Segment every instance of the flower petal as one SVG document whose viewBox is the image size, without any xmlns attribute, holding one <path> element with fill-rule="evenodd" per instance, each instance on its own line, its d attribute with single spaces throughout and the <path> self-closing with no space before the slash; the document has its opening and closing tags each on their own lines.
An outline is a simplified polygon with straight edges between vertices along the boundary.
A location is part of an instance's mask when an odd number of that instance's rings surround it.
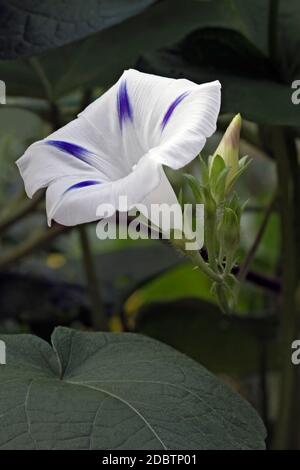
<svg viewBox="0 0 300 470">
<path fill-rule="evenodd" d="M 104 138 L 120 139 L 124 159 L 129 167 L 135 164 L 146 153 L 150 151 L 150 156 L 160 163 L 178 169 L 190 162 L 202 149 L 205 144 L 206 138 L 212 135 L 216 128 L 216 123 L 220 109 L 221 93 L 221 86 L 219 81 L 198 85 L 188 80 L 167 78 L 139 72 L 132 69 L 126 70 L 115 86 L 85 109 L 81 114 L 87 118 L 90 123 L 97 125 Z M 111 108 L 107 122 L 104 120 L 105 102 L 115 103 Z M 117 96 L 112 98 L 113 93 Z"/>
<path fill-rule="evenodd" d="M 220 106 L 220 83 L 216 82 L 200 85 L 184 79 L 177 80 L 141 73 L 134 70 L 127 70 L 113 87 L 92 103 L 73 121 L 53 133 L 49 137 L 31 145 L 17 163 L 25 184 L 25 189 L 30 198 L 39 188 L 48 188 L 46 193 L 48 220 L 54 219 L 65 226 L 97 220 L 97 207 L 102 202 L 112 204 L 115 209 L 119 209 L 118 196 L 127 196 L 129 209 L 142 201 L 150 204 L 154 199 L 158 202 L 176 203 L 177 199 L 163 171 L 162 164 L 175 168 L 179 168 L 185 165 L 197 155 L 205 143 L 206 137 L 212 134 L 215 129 Z"/>
<path fill-rule="evenodd" d="M 187 91 L 185 92 L 180 94 L 171 104 L 168 108 L 162 120 L 161 124 L 162 132 L 170 119 L 175 109 L 186 96 L 188 96 L 189 92 Z"/>
<path fill-rule="evenodd" d="M 166 109 L 160 122 L 160 129 L 156 131 L 160 133 L 159 145 L 151 149 L 151 156 L 157 161 L 174 169 L 180 168 L 186 165 L 198 155 L 206 143 L 206 139 L 212 135 L 216 129 L 216 124 L 220 108 L 220 83 L 217 81 L 201 85 L 197 85 L 193 84 L 187 80 L 177 80 L 170 88 L 169 95 L 177 95 L 175 99 L 170 96 L 169 101 L 170 105 L 164 107 L 163 104 L 167 96 L 160 103 L 160 107 Z M 188 87 L 186 91 L 181 90 Z"/>
<path fill-rule="evenodd" d="M 159 185 L 150 193 L 142 200 L 142 204 L 145 206 L 145 210 L 141 211 L 146 218 L 153 224 L 153 228 L 157 227 L 162 230 L 162 222 L 160 217 L 160 213 L 153 210 L 154 205 L 160 205 L 160 210 L 162 211 L 164 205 L 165 207 L 167 217 L 169 213 L 167 206 L 170 210 L 172 206 L 176 205 L 179 212 L 181 212 L 181 209 L 178 200 L 174 191 L 164 171 L 162 169 L 161 179 Z M 170 219 L 169 229 L 175 229 L 181 231 L 182 227 L 181 222 L 171 216 Z"/>
<path fill-rule="evenodd" d="M 118 106 L 118 112 L 120 127 L 122 129 L 123 122 L 125 122 L 128 118 L 131 122 L 133 119 L 133 115 L 132 108 L 128 94 L 127 89 L 126 79 L 121 79 L 121 81 L 118 90 L 117 102 Z"/>
<path fill-rule="evenodd" d="M 32 197 L 37 190 L 48 187 L 55 180 L 69 176 L 78 177 L 79 180 L 100 180 L 106 182 L 122 177 L 125 173 L 125 168 L 120 164 L 113 164 L 99 145 L 96 132 L 90 124 L 82 117 L 76 119 L 52 134 L 47 138 L 37 142 L 31 145 L 20 159 L 16 162 L 24 181 L 26 191 L 29 197 Z"/>
<path fill-rule="evenodd" d="M 126 79 L 128 96 L 131 100 L 134 116 L 134 120 L 132 125 L 135 129 L 139 140 L 145 151 L 149 151 L 152 158 L 160 163 L 175 169 L 183 167 L 199 154 L 206 142 L 206 138 L 212 135 L 216 129 L 216 124 L 220 109 L 221 97 L 221 86 L 219 81 L 198 85 L 191 81 L 184 79 L 173 79 L 142 73 L 131 69 L 123 73 L 122 80 Z"/>
<path fill-rule="evenodd" d="M 49 186 L 46 193 L 46 207 L 49 225 L 52 219 L 59 223 L 68 226 L 95 221 L 101 218 L 97 213 L 99 204 L 110 204 L 115 212 L 117 210 L 127 211 L 136 206 L 136 204 L 141 203 L 146 199 L 148 204 L 151 203 L 151 193 L 155 192 L 156 188 L 160 188 L 160 195 L 168 199 L 173 191 L 170 184 L 167 179 L 161 166 L 145 156 L 138 164 L 135 170 L 125 177 L 113 182 L 105 183 L 96 180 L 86 181 L 82 180 L 77 176 L 67 176 L 53 181 Z M 126 201 L 123 199 L 126 195 Z"/>
<path fill-rule="evenodd" d="M 97 139 L 99 143 L 99 147 L 108 155 L 111 162 L 124 168 L 125 173 L 128 174 L 132 168 L 148 151 L 144 144 L 140 140 L 136 131 L 136 126 L 137 122 L 135 97 L 131 92 L 131 87 L 125 72 L 116 84 L 97 99 L 78 115 L 83 117 L 87 120 L 97 133 Z"/>
</svg>

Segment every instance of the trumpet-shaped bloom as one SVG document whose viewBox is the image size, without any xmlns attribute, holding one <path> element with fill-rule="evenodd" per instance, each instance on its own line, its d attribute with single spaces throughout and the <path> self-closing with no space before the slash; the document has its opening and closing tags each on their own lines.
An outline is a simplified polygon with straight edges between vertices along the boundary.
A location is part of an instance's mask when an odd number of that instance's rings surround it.
<svg viewBox="0 0 300 470">
<path fill-rule="evenodd" d="M 200 85 L 184 79 L 172 79 L 146 74 L 131 69 L 124 72 L 116 84 L 79 114 L 77 118 L 48 137 L 31 145 L 16 163 L 24 180 L 26 192 L 30 198 L 41 188 L 46 188 L 46 206 L 49 224 L 53 219 L 61 224 L 69 226 L 98 220 L 97 207 L 102 203 L 107 203 L 119 210 L 119 196 L 127 196 L 128 206 L 126 210 L 132 209 L 138 202 L 148 206 L 152 203 L 177 204 L 177 198 L 163 170 L 163 165 L 176 169 L 181 168 L 192 160 L 201 151 L 207 138 L 215 131 L 220 105 L 220 83 L 217 81 Z"/>
</svg>

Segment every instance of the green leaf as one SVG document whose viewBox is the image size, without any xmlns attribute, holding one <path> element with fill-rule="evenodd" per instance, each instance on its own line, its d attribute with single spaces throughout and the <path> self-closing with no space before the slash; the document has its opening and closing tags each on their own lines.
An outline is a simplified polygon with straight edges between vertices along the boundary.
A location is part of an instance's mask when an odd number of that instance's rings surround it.
<svg viewBox="0 0 300 470">
<path fill-rule="evenodd" d="M 277 65 L 281 66 L 287 76 L 288 80 L 296 79 L 299 77 L 300 65 L 299 47 L 300 47 L 299 25 L 300 9 L 300 4 L 298 0 L 279 1 L 278 20 L 278 29 L 277 33 L 278 43 L 278 50 Z M 241 19 L 242 24 L 246 25 L 249 39 L 255 44 L 267 55 L 269 51 L 268 37 L 269 25 L 269 13 L 271 0 L 253 0 L 246 2 L 243 0 L 232 0 L 233 7 Z"/>
<path fill-rule="evenodd" d="M 156 241 L 146 240 L 141 241 L 119 240 L 108 241 L 109 245 L 105 247 L 105 240 L 100 247 L 95 236 L 93 249 L 95 264 L 97 275 L 101 285 L 103 298 L 109 309 L 116 312 L 131 293 L 146 283 L 160 275 L 181 264 L 182 260 L 173 247 Z M 50 274 L 57 279 L 74 283 L 86 284 L 86 279 L 84 273 L 81 268 L 81 259 L 71 261 L 65 265 Z M 74 254 L 75 247 L 70 246 L 70 238 L 65 243 L 62 239 L 60 247 L 65 253 L 68 248 L 67 254 L 71 259 Z M 40 277 L 44 271 L 43 264 L 37 266 L 35 274 Z M 91 235 L 93 234 L 94 228 L 91 224 Z M 99 253 L 99 249 L 106 251 Z M 31 273 L 33 268 L 31 265 Z"/>
<path fill-rule="evenodd" d="M 201 179 L 203 186 L 208 186 L 209 182 L 209 172 L 207 163 L 204 160 L 200 154 L 199 156 L 199 162 Z"/>
<path fill-rule="evenodd" d="M 231 252 L 231 250 L 235 250 L 239 242 L 239 238 L 240 226 L 238 218 L 235 212 L 229 207 L 225 207 L 223 212 L 223 216 L 220 225 L 219 229 L 223 237 L 225 248 L 224 246 L 225 252 Z"/>
<path fill-rule="evenodd" d="M 199 28 L 216 27 L 242 29 L 247 36 L 248 30 L 241 25 L 241 21 L 231 7 L 229 2 L 212 2 L 189 0 L 165 0 L 157 3 L 140 14 L 76 43 L 61 47 L 39 57 L 41 67 L 51 86 L 53 98 L 58 98 L 78 88 L 96 86 L 109 87 L 117 80 L 124 69 L 136 66 L 136 62 L 143 53 L 172 45 L 176 42 L 184 39 L 186 35 Z M 36 74 L 31 65 L 23 60 L 7 60 L 0 62 L 0 77 L 7 83 L 7 95 L 18 95 L 38 97 L 45 97 L 45 92 Z"/>
<path fill-rule="evenodd" d="M 133 334 L 93 333 L 79 332 L 61 327 L 56 329 L 52 337 L 52 347 L 37 337 L 26 335 L 15 335 L 1 336 L 7 347 L 7 365 L 1 366 L 0 449 L 178 449 L 264 449 L 265 429 L 260 419 L 250 405 L 209 372 L 192 360 L 165 345 L 142 336 Z"/>
<path fill-rule="evenodd" d="M 184 209 L 184 197 L 182 188 L 180 188 L 179 193 L 177 198 L 179 203 L 182 210 Z"/>
<path fill-rule="evenodd" d="M 262 351 L 266 348 L 269 359 L 268 367 L 272 370 L 276 370 L 280 362 L 279 346 L 276 340 L 276 323 L 273 317 L 268 316 L 261 318 L 250 316 L 242 316 L 234 314 L 227 316 L 222 315 L 218 307 L 210 302 L 195 298 L 183 298 L 170 301 L 156 301 L 142 306 L 137 316 L 136 323 L 136 331 L 148 335 L 169 345 L 188 355 L 202 364 L 210 370 L 218 374 L 229 374 L 235 376 L 244 376 L 248 374 L 258 374 L 261 366 Z"/>
<path fill-rule="evenodd" d="M 221 155 L 216 155 L 212 158 L 210 168 L 210 182 L 211 184 L 215 183 L 219 175 L 223 170 L 225 167 L 225 163 Z"/>
<path fill-rule="evenodd" d="M 2 2 L 1 11 L 0 58 L 5 59 L 31 55 L 72 42 L 98 31 L 105 29 L 129 17 L 137 14 L 152 4 L 155 0 L 118 0 L 118 2 L 87 0 L 83 2 L 79 0 L 71 0 L 64 2 L 57 0 L 38 2 L 31 0 L 15 0 L 10 2 Z"/>
<path fill-rule="evenodd" d="M 140 63 L 141 69 L 146 72 L 179 78 L 183 77 L 191 80 L 197 83 L 201 83 L 218 79 L 222 85 L 222 103 L 221 112 L 233 114 L 241 113 L 243 118 L 258 123 L 258 124 L 295 126 L 299 127 L 300 113 L 300 108 L 292 103 L 291 98 L 291 84 L 287 85 L 267 78 L 253 77 L 234 73 L 230 70 L 225 70 L 216 66 L 200 66 L 194 65 L 185 60 L 177 54 L 167 51 L 162 51 L 155 53 L 147 54 Z M 254 96 L 259 97 L 258 101 L 253 99 Z"/>
<path fill-rule="evenodd" d="M 239 30 L 243 35 L 249 39 L 251 43 L 255 45 L 260 50 L 267 55 L 269 46 L 268 30 L 269 16 L 269 12 L 270 0 L 253 0 L 249 1 L 241 0 L 227 0 L 231 5 L 232 11 L 239 17 L 241 26 Z M 281 2 L 285 4 L 289 2 Z M 245 30 L 247 34 L 244 33 Z"/>
<path fill-rule="evenodd" d="M 163 274 L 159 275 L 135 290 L 127 300 L 124 305 L 124 309 L 127 315 L 128 320 L 132 321 L 140 308 L 154 302 L 161 302 L 179 300 L 183 300 L 187 297 L 206 300 L 211 303 L 215 303 L 215 299 L 211 291 L 211 280 L 199 269 L 193 269 L 193 265 L 189 262 L 185 262 Z M 238 303 L 235 311 L 242 315 L 263 311 L 264 307 L 264 301 L 261 289 L 255 288 L 250 284 L 245 284 L 238 299 Z M 265 268 L 265 266 L 260 264 L 258 268 Z M 269 234 L 271 238 L 273 225 Z M 270 247 L 270 240 L 268 240 L 268 247 Z"/>
<path fill-rule="evenodd" d="M 218 191 L 217 184 L 219 180 L 220 177 L 226 169 L 225 163 L 223 159 L 220 155 L 216 155 L 212 158 L 210 168 L 209 183 L 211 191 L 217 203 L 219 200 L 219 196 L 221 196 Z M 225 188 L 225 179 L 224 180 L 224 190 Z M 226 178 L 226 174 L 225 176 L 224 178 Z"/>
<path fill-rule="evenodd" d="M 230 167 L 228 167 L 223 169 L 223 170 L 218 177 L 216 182 L 215 185 L 214 192 L 214 196 L 217 202 L 217 203 L 221 203 L 224 200 L 225 196 L 225 192 L 226 186 L 227 176 L 230 170 Z"/>
<path fill-rule="evenodd" d="M 239 164 L 239 166 L 241 167 L 245 167 L 244 166 L 249 164 L 251 162 L 251 158 L 247 155 L 245 157 L 244 155 L 241 159 L 240 157 Z"/>
<path fill-rule="evenodd" d="M 247 169 L 251 163 L 252 160 L 247 157 L 245 157 L 246 159 L 242 161 L 240 161 L 240 165 L 239 163 L 240 168 L 230 181 L 229 190 L 233 187 L 236 182 L 240 177 Z"/>
<path fill-rule="evenodd" d="M 236 215 L 239 221 L 244 208 L 245 203 L 243 203 L 243 206 L 241 206 L 239 198 L 236 192 L 234 192 L 229 202 L 228 206 Z"/>
<path fill-rule="evenodd" d="M 184 174 L 183 176 L 188 183 L 191 190 L 194 196 L 196 203 L 204 203 L 205 201 L 203 196 L 204 196 L 203 192 L 203 188 L 195 176 L 188 174 Z"/>
</svg>

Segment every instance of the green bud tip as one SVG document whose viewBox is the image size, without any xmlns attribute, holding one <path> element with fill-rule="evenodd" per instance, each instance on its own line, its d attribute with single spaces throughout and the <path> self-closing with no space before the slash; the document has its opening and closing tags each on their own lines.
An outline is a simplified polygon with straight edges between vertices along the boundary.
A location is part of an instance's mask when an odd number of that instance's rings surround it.
<svg viewBox="0 0 300 470">
<path fill-rule="evenodd" d="M 237 114 L 232 120 L 225 133 L 217 149 L 213 155 L 220 155 L 224 160 L 227 166 L 231 168 L 227 176 L 227 182 L 226 186 L 229 186 L 232 179 L 239 169 L 239 155 L 240 135 L 242 123 L 242 119 L 240 114 Z"/>
</svg>

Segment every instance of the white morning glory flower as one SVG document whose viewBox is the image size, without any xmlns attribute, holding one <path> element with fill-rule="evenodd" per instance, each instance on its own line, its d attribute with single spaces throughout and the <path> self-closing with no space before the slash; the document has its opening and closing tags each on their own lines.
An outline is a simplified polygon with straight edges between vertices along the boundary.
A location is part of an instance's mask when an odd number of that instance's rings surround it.
<svg viewBox="0 0 300 470">
<path fill-rule="evenodd" d="M 114 205 L 115 210 L 119 210 L 119 196 L 127 196 L 128 210 L 141 203 L 148 207 L 153 203 L 177 204 L 177 198 L 163 170 L 163 164 L 176 170 L 189 163 L 201 151 L 207 138 L 214 133 L 220 108 L 220 83 L 216 81 L 199 85 L 185 79 L 173 79 L 142 73 L 131 69 L 124 72 L 116 84 L 79 114 L 77 118 L 48 137 L 31 145 L 17 162 L 18 167 L 23 178 L 27 195 L 31 198 L 40 188 L 46 188 L 46 207 L 49 224 L 53 220 L 63 225 L 69 226 L 98 220 L 97 208 L 101 203 Z"/>
</svg>

